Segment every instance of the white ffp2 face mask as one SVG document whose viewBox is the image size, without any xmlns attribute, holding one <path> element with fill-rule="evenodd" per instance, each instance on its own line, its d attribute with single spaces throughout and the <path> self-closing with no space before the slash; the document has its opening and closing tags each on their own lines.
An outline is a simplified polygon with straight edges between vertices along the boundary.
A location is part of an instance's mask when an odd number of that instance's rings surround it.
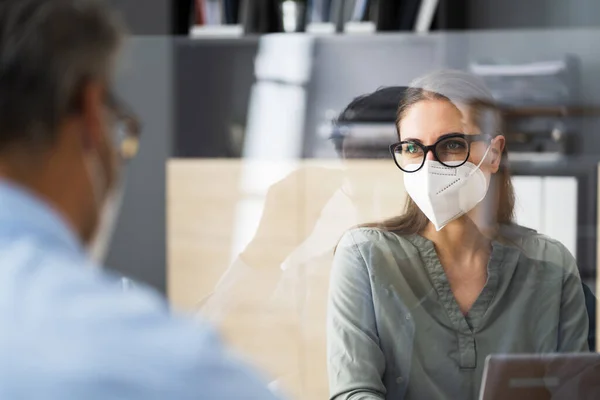
<svg viewBox="0 0 600 400">
<path fill-rule="evenodd" d="M 123 199 L 123 193 L 122 186 L 120 183 L 117 188 L 112 191 L 106 200 L 101 210 L 99 224 L 94 238 L 88 247 L 88 251 L 92 260 L 99 265 L 103 265 L 106 259 L 111 242 L 117 223 Z"/>
<path fill-rule="evenodd" d="M 116 183 L 112 184 L 108 182 L 107 174 L 100 161 L 100 158 L 96 155 L 90 155 L 86 161 L 86 165 L 91 181 L 97 208 L 99 213 L 98 222 L 94 236 L 87 247 L 88 253 L 91 259 L 98 265 L 103 265 L 107 255 L 118 218 L 123 199 L 124 189 L 124 179 L 118 177 Z"/>
<path fill-rule="evenodd" d="M 438 232 L 450 222 L 462 216 L 470 211 L 485 198 L 489 185 L 489 180 L 479 168 L 485 159 L 489 150 L 489 146 L 478 166 L 468 162 L 456 168 L 447 167 L 437 161 L 427 160 L 421 169 L 413 173 L 404 173 L 405 188 L 412 199 L 434 225 Z"/>
</svg>

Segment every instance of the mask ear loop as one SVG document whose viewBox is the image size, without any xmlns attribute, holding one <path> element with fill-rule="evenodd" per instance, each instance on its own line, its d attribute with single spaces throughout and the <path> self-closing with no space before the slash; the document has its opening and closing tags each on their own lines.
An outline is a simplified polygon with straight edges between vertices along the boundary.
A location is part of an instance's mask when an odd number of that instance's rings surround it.
<svg viewBox="0 0 600 400">
<path fill-rule="evenodd" d="M 475 169 L 474 169 L 469 173 L 468 177 L 472 176 L 476 171 L 480 169 L 481 166 L 485 160 L 491 148 L 491 142 L 490 144 L 487 148 L 481 160 Z"/>
</svg>

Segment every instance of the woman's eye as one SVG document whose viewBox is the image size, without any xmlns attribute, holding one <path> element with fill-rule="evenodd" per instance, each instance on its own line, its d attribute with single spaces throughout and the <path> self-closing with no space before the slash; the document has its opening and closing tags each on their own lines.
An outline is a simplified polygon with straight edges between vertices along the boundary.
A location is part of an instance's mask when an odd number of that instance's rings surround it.
<svg viewBox="0 0 600 400">
<path fill-rule="evenodd" d="M 449 142 L 445 143 L 445 149 L 450 150 L 461 150 L 465 148 L 465 144 L 459 141 L 447 141 Z"/>
<path fill-rule="evenodd" d="M 420 149 L 417 145 L 413 144 L 408 144 L 406 148 L 406 151 L 410 154 L 415 154 L 419 152 L 420 150 Z"/>
</svg>

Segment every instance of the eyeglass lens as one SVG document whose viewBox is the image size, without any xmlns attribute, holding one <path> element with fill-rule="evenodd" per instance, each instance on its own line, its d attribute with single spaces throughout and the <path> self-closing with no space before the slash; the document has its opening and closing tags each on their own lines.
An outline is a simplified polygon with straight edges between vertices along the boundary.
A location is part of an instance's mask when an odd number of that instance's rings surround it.
<svg viewBox="0 0 600 400">
<path fill-rule="evenodd" d="M 462 164 L 468 159 L 469 153 L 469 143 L 465 139 L 458 137 L 451 137 L 442 140 L 436 143 L 434 152 L 438 161 L 449 167 L 453 167 Z M 394 155 L 396 163 L 406 172 L 413 172 L 421 168 L 424 162 L 425 156 L 425 151 L 423 146 L 415 142 L 406 142 L 401 144 L 394 149 Z"/>
<path fill-rule="evenodd" d="M 122 159 L 126 161 L 135 157 L 139 148 L 139 140 L 134 124 L 130 121 L 122 120 L 117 123 L 116 130 L 116 145 Z"/>
</svg>

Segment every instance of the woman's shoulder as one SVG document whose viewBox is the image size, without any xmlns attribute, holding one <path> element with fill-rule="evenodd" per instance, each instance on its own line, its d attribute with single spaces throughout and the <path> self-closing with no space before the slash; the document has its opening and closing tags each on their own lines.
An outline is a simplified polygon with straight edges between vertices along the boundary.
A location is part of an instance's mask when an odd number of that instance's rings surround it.
<svg viewBox="0 0 600 400">
<path fill-rule="evenodd" d="M 500 228 L 500 236 L 502 241 L 506 244 L 514 246 L 523 252 L 526 257 L 541 261 L 545 261 L 562 265 L 566 262 L 570 263 L 575 261 L 569 250 L 560 241 L 540 233 L 533 229 L 514 224 L 511 225 L 505 225 Z"/>
<path fill-rule="evenodd" d="M 420 260 L 419 251 L 415 244 L 411 241 L 413 235 L 400 235 L 384 229 L 368 227 L 360 227 L 348 230 L 343 236 L 336 248 L 333 265 L 333 270 L 339 273 L 355 273 L 357 269 L 379 276 L 387 276 L 392 271 L 397 271 L 399 266 L 405 266 L 412 265 Z"/>
<path fill-rule="evenodd" d="M 356 227 L 345 232 L 338 244 L 337 250 L 344 249 L 353 248 L 358 250 L 362 253 L 367 251 L 372 252 L 376 251 L 380 252 L 383 251 L 404 252 L 416 249 L 413 235 L 401 235 L 385 229 L 373 227 Z"/>
</svg>

